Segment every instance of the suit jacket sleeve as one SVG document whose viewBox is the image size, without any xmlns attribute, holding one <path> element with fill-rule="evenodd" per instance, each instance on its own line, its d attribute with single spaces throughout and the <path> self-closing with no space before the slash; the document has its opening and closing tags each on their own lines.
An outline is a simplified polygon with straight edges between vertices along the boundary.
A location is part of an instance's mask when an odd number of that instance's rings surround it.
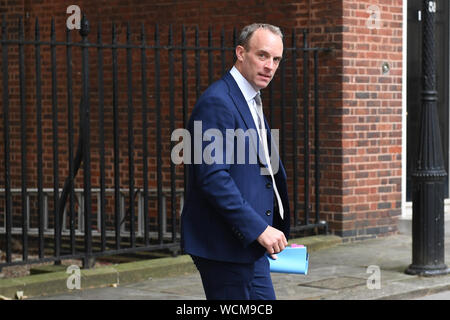
<svg viewBox="0 0 450 320">
<path fill-rule="evenodd" d="M 200 164 L 196 164 L 192 161 L 194 168 L 194 176 L 189 178 L 194 179 L 195 184 L 205 197 L 215 209 L 215 213 L 224 219 L 234 234 L 238 234 L 241 241 L 245 247 L 257 239 L 258 236 L 267 228 L 268 224 L 251 206 L 243 197 L 235 183 L 229 172 L 230 164 L 226 164 L 226 151 L 225 145 L 226 129 L 235 129 L 235 122 L 233 113 L 227 108 L 223 99 L 213 96 L 211 96 L 198 102 L 193 111 L 189 124 L 189 130 L 191 134 L 191 140 L 195 140 L 193 127 L 195 121 L 201 121 L 202 131 L 202 135 L 208 136 L 204 133 L 211 129 L 221 132 L 223 139 L 223 146 L 222 150 L 214 150 L 217 152 L 222 152 L 222 163 L 218 163 L 206 164 L 202 155 L 202 160 Z M 192 150 L 203 155 L 204 148 L 212 141 L 203 141 L 199 151 L 199 145 L 193 143 Z"/>
</svg>

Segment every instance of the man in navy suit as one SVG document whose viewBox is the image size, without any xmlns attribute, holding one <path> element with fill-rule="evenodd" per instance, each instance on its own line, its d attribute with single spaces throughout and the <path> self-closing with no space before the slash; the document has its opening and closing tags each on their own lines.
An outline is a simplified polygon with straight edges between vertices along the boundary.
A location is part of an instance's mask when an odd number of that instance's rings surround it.
<svg viewBox="0 0 450 320">
<path fill-rule="evenodd" d="M 201 128 L 201 144 L 193 144 L 194 154 L 205 156 L 209 143 L 218 142 L 219 137 L 227 137 L 226 142 L 215 145 L 224 148 L 216 148 L 210 154 L 216 161 L 194 159 L 188 166 L 188 176 L 187 193 L 181 219 L 182 246 L 186 253 L 190 254 L 200 273 L 207 299 L 275 299 L 266 252 L 273 258 L 286 247 L 290 224 L 290 214 L 285 171 L 278 156 L 275 140 L 262 113 L 262 104 L 259 97 L 260 91 L 270 83 L 280 63 L 283 52 L 282 34 L 279 28 L 268 24 L 251 24 L 242 30 L 235 50 L 237 59 L 233 68 L 204 92 L 195 106 L 188 124 L 188 131 L 195 138 Z M 245 132 L 244 139 L 236 139 L 239 132 Z M 235 133 L 230 140 L 230 132 Z M 243 149 L 246 154 L 242 157 Z"/>
</svg>

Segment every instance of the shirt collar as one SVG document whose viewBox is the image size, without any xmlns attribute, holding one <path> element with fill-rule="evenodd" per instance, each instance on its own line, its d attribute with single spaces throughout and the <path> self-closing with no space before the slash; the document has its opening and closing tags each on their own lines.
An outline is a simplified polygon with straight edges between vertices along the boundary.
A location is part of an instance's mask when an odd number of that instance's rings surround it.
<svg viewBox="0 0 450 320">
<path fill-rule="evenodd" d="M 259 91 L 256 91 L 253 87 L 245 78 L 235 66 L 234 65 L 230 71 L 230 72 L 237 84 L 244 96 L 247 102 L 250 102 L 255 96 Z"/>
</svg>

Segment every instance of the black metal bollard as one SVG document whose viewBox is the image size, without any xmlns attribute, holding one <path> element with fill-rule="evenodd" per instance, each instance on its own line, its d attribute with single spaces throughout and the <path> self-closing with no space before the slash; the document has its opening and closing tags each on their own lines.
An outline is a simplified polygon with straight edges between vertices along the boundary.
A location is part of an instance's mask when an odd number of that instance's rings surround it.
<svg viewBox="0 0 450 320">
<path fill-rule="evenodd" d="M 421 118 L 418 154 L 416 166 L 412 173 L 413 195 L 412 264 L 404 271 L 408 274 L 427 276 L 440 275 L 449 273 L 450 269 L 445 265 L 444 254 L 444 182 L 447 174 L 445 170 L 442 149 L 437 111 L 437 102 L 434 30 L 435 21 L 436 1 L 423 0 L 423 35 L 422 66 L 423 70 Z"/>
</svg>

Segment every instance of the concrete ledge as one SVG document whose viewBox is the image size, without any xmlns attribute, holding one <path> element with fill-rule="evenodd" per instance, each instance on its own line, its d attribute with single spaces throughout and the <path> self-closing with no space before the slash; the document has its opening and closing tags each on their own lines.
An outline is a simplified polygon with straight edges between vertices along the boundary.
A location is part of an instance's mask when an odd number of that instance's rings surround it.
<svg viewBox="0 0 450 320">
<path fill-rule="evenodd" d="M 150 278 L 159 278 L 180 275 L 196 271 L 196 268 L 190 256 L 186 255 L 176 257 L 172 257 L 141 261 L 116 265 L 116 269 L 119 274 L 119 278 L 118 282 L 120 284 L 137 282 L 142 280 L 146 280 Z"/>
<path fill-rule="evenodd" d="M 24 277 L 20 278 L 23 284 L 23 295 L 28 297 L 37 296 L 44 294 L 46 295 L 55 294 L 68 291 L 67 286 L 67 280 L 69 275 L 64 272 L 54 272 L 56 273 L 39 274 L 41 275 Z M 81 277 L 82 282 L 84 277 Z"/>
<path fill-rule="evenodd" d="M 290 239 L 288 242 L 289 245 L 294 244 L 301 244 L 307 247 L 308 252 L 312 252 L 334 246 L 342 243 L 342 238 L 338 236 L 332 235 L 319 235 L 315 236 L 311 236 L 307 237 Z"/>
<path fill-rule="evenodd" d="M 101 287 L 107 286 L 119 283 L 119 272 L 113 267 L 107 266 L 109 267 L 100 267 L 95 269 L 91 269 L 81 270 L 81 288 L 83 289 Z M 65 274 L 66 280 L 69 275 L 66 272 Z"/>
<path fill-rule="evenodd" d="M 51 264 L 53 265 L 49 265 L 35 266 L 36 267 L 31 266 L 30 271 L 30 275 L 43 274 L 47 273 L 60 272 L 65 272 L 67 267 L 68 266 L 63 265 L 59 265 Z"/>
<path fill-rule="evenodd" d="M 195 271 L 196 269 L 189 255 L 181 255 L 183 256 L 155 259 L 120 264 L 112 266 L 81 270 L 81 289 L 96 288 L 129 283 L 137 282 L 151 278 L 166 277 L 184 274 Z M 65 270 L 64 266 L 57 266 L 52 270 L 53 265 L 48 267 L 39 269 L 37 274 L 19 278 L 3 279 L 0 280 L 0 295 L 6 298 L 15 299 L 17 291 L 22 291 L 24 296 L 28 297 L 49 295 L 63 293 L 73 291 L 67 288 L 67 281 L 70 275 Z M 65 271 L 59 271 L 63 267 Z"/>
<path fill-rule="evenodd" d="M 119 264 L 117 265 L 81 270 L 81 289 L 96 288 L 129 283 L 134 283 L 152 278 L 170 277 L 195 272 L 196 268 L 189 255 L 182 255 L 182 256 L 153 259 Z M 50 295 L 73 291 L 67 288 L 67 281 L 70 275 L 66 271 L 65 266 L 47 266 L 36 271 L 35 274 L 20 278 L 0 279 L 0 296 L 8 298 L 14 299 L 18 291 L 23 291 L 23 295 L 27 297 Z M 329 235 L 320 235 L 302 238 L 290 239 L 289 244 L 295 243 L 307 246 L 309 252 L 315 251 L 333 246 L 343 242 L 340 237 Z"/>
</svg>

